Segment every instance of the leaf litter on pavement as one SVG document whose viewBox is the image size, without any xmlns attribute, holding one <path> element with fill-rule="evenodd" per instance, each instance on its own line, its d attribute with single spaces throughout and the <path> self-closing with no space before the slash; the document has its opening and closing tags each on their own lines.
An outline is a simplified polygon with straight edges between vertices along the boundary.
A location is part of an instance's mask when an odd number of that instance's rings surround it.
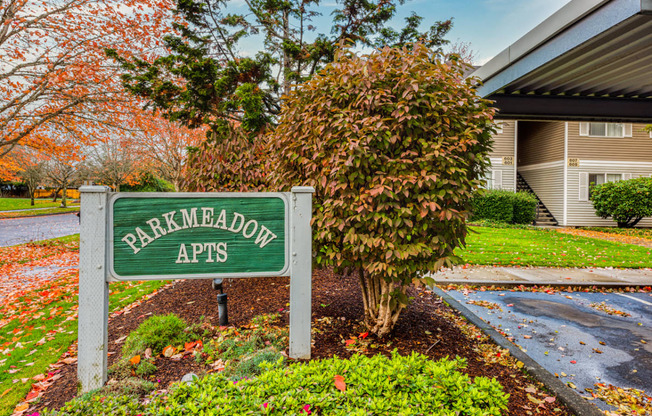
<svg viewBox="0 0 652 416">
<path fill-rule="evenodd" d="M 632 388 L 624 388 L 603 383 L 596 383 L 593 388 L 584 389 L 591 397 L 583 396 L 588 400 L 599 399 L 612 406 L 616 410 L 604 410 L 605 416 L 646 415 L 652 415 L 652 398 L 643 391 Z M 534 292 L 545 293 L 550 295 L 576 292 L 589 293 L 646 293 L 652 295 L 652 287 L 648 286 L 644 287 L 605 288 L 581 286 L 498 286 L 494 285 L 486 286 L 449 284 L 441 288 L 447 291 L 458 291 L 466 297 L 474 291 L 482 291 Z M 607 314 L 630 318 L 630 314 L 616 309 L 603 302 L 588 305 L 592 308 Z M 480 345 L 481 354 L 490 361 L 491 355 L 502 355 L 495 348 L 489 345 Z M 464 319 L 457 323 L 467 328 L 467 336 L 476 336 L 479 340 L 487 337 L 473 330 L 474 326 L 469 324 Z M 499 305 L 491 302 L 471 300 L 466 302 L 490 309 L 500 309 Z M 523 350 L 523 348 L 514 342 L 514 338 L 500 329 L 494 326 L 494 328 L 516 346 Z M 528 395 L 532 403 L 542 403 L 541 399 Z M 565 383 L 572 389 L 577 390 L 577 386 L 571 380 Z M 594 354 L 603 354 L 599 348 L 591 347 Z M 556 378 L 566 378 L 567 374 L 562 372 L 561 374 L 555 373 Z M 502 364 L 507 365 L 513 364 L 508 360 Z M 606 346 L 605 342 L 599 341 L 600 346 Z M 647 344 L 646 340 L 641 340 L 641 344 Z M 571 364 L 576 364 L 576 360 L 571 360 Z M 566 298 L 572 299 L 572 296 L 565 295 Z M 510 354 L 508 350 L 504 350 L 506 355 Z M 587 344 L 580 341 L 581 346 Z"/>
</svg>

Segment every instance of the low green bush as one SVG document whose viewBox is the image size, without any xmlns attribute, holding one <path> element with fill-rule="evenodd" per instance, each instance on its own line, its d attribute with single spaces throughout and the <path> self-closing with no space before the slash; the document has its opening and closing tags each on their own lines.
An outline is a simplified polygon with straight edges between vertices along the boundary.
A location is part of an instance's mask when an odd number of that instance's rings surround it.
<svg viewBox="0 0 652 416">
<path fill-rule="evenodd" d="M 592 188 L 591 195 L 591 199 L 597 215 L 605 219 L 611 217 L 622 228 L 630 228 L 636 226 L 643 217 L 652 217 L 652 178 L 648 177 L 641 177 L 639 178 L 605 183 Z"/>
<path fill-rule="evenodd" d="M 87 416 L 91 415 L 102 416 L 131 416 L 139 414 L 143 414 L 143 406 L 138 397 L 130 395 L 104 395 L 100 392 L 89 393 L 76 398 L 68 402 L 57 411 L 49 411 L 46 409 L 39 415 L 46 416 Z"/>
<path fill-rule="evenodd" d="M 261 364 L 264 370 L 257 378 L 234 381 L 222 373 L 211 374 L 192 383 L 182 383 L 174 385 L 166 396 L 150 396 L 148 405 L 139 405 L 128 397 L 109 398 L 99 403 L 96 396 L 76 400 L 67 404 L 57 415 L 64 416 L 99 414 L 108 416 L 119 415 L 165 416 L 199 414 L 207 416 L 243 414 L 260 415 L 293 415 L 306 414 L 308 410 L 314 414 L 327 415 L 434 415 L 497 416 L 507 411 L 508 397 L 497 380 L 483 377 L 472 378 L 458 371 L 467 365 L 462 359 L 432 361 L 417 352 L 405 357 L 394 352 L 391 358 L 381 355 L 369 357 L 356 354 L 347 360 L 336 358 L 293 364 L 285 368 L 281 362 Z M 342 376 L 345 384 L 342 391 L 337 388 L 334 381 L 336 375 Z"/>
<path fill-rule="evenodd" d="M 517 224 L 530 224 L 534 222 L 536 218 L 536 209 L 538 202 L 536 198 L 532 193 L 520 191 L 512 194 L 513 216 L 512 223 Z"/>
<path fill-rule="evenodd" d="M 122 351 L 123 356 L 129 358 L 135 355 L 143 354 L 147 348 L 151 348 L 154 355 L 161 353 L 163 349 L 169 345 L 177 346 L 190 341 L 190 336 L 186 329 L 188 326 L 185 321 L 174 314 L 162 316 L 153 316 L 142 322 L 136 330 L 131 332 L 126 339 Z"/>
<path fill-rule="evenodd" d="M 506 223 L 517 224 L 528 224 L 533 222 L 536 216 L 536 210 L 537 200 L 535 196 L 527 192 L 514 192 L 506 190 L 493 189 L 489 190 L 479 190 L 474 197 L 472 201 L 473 212 L 471 220 L 487 220 Z"/>
<path fill-rule="evenodd" d="M 239 414 L 264 414 L 283 415 L 300 414 L 303 408 L 322 415 L 366 415 L 370 414 L 401 415 L 441 415 L 462 414 L 472 416 L 499 415 L 507 408 L 508 396 L 497 381 L 479 376 L 473 379 L 457 370 L 466 367 L 462 359 L 432 361 L 422 355 L 414 353 L 408 357 L 394 353 L 391 358 L 380 355 L 370 357 L 355 355 L 348 360 L 335 358 L 305 363 L 296 363 L 286 367 L 268 364 L 262 364 L 267 370 L 256 378 L 233 382 L 222 374 L 212 374 L 195 383 L 177 385 L 169 394 L 167 400 L 154 401 L 143 414 L 160 416 L 186 414 L 222 415 Z M 339 391 L 334 384 L 335 375 L 342 375 L 346 384 L 346 391 Z"/>
</svg>

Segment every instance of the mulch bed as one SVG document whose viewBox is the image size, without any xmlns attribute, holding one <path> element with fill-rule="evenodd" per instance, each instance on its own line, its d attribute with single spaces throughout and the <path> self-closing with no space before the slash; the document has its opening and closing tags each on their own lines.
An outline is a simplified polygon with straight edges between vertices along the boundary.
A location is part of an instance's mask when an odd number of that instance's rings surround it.
<svg viewBox="0 0 652 416">
<path fill-rule="evenodd" d="M 402 314 L 392 335 L 376 342 L 378 348 L 369 350 L 369 354 L 382 353 L 388 355 L 396 348 L 401 355 L 415 351 L 436 359 L 459 356 L 467 359 L 467 373 L 471 376 L 496 377 L 510 396 L 509 415 L 572 415 L 561 403 L 538 408 L 529 398 L 525 388 L 535 383 L 517 369 L 498 364 L 487 364 L 473 348 L 476 341 L 468 339 L 454 323 L 439 314 L 446 307 L 432 292 L 414 288 L 411 294 L 415 300 Z M 325 318 L 331 323 L 314 336 L 313 359 L 326 358 L 334 356 L 348 357 L 355 352 L 346 347 L 344 341 L 365 331 L 360 321 L 363 315 L 361 295 L 357 278 L 338 275 L 329 270 L 315 270 L 313 277 L 313 322 Z M 109 366 L 118 358 L 121 346 L 116 340 L 125 336 L 150 315 L 176 313 L 190 323 L 199 322 L 200 318 L 217 326 L 218 322 L 216 292 L 212 289 L 210 280 L 189 280 L 180 282 L 126 313 L 113 318 L 109 324 L 109 353 Z M 224 288 L 228 296 L 229 324 L 237 326 L 246 324 L 256 315 L 281 312 L 283 324 L 288 324 L 287 304 L 289 300 L 289 278 L 284 278 L 225 279 Z M 45 408 L 56 409 L 75 396 L 77 389 L 76 364 L 66 365 L 59 370 L 62 377 L 53 384 L 39 401 L 27 414 Z M 154 375 L 162 389 L 179 380 L 190 372 L 200 373 L 204 366 L 191 359 L 176 361 L 157 359 L 158 372 Z"/>
</svg>

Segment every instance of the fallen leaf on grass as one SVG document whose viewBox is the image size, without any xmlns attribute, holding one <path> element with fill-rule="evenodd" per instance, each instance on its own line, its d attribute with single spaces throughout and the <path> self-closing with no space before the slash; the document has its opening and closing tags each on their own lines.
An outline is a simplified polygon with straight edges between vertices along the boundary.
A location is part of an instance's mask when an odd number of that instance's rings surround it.
<svg viewBox="0 0 652 416">
<path fill-rule="evenodd" d="M 140 363 L 141 359 L 140 360 L 140 355 L 137 355 L 133 357 L 128 361 L 133 365 L 138 365 Z"/>
</svg>

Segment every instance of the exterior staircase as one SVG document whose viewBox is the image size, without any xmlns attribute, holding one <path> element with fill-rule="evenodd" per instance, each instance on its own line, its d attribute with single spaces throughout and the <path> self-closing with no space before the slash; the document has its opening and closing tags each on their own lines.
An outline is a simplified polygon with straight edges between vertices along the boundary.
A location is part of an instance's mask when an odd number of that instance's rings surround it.
<svg viewBox="0 0 652 416">
<path fill-rule="evenodd" d="M 550 212 L 545 206 L 540 199 L 525 180 L 520 173 L 517 173 L 517 191 L 525 191 L 530 193 L 534 195 L 538 202 L 536 210 L 537 214 L 533 225 L 546 226 L 557 226 L 558 222 Z"/>
</svg>

